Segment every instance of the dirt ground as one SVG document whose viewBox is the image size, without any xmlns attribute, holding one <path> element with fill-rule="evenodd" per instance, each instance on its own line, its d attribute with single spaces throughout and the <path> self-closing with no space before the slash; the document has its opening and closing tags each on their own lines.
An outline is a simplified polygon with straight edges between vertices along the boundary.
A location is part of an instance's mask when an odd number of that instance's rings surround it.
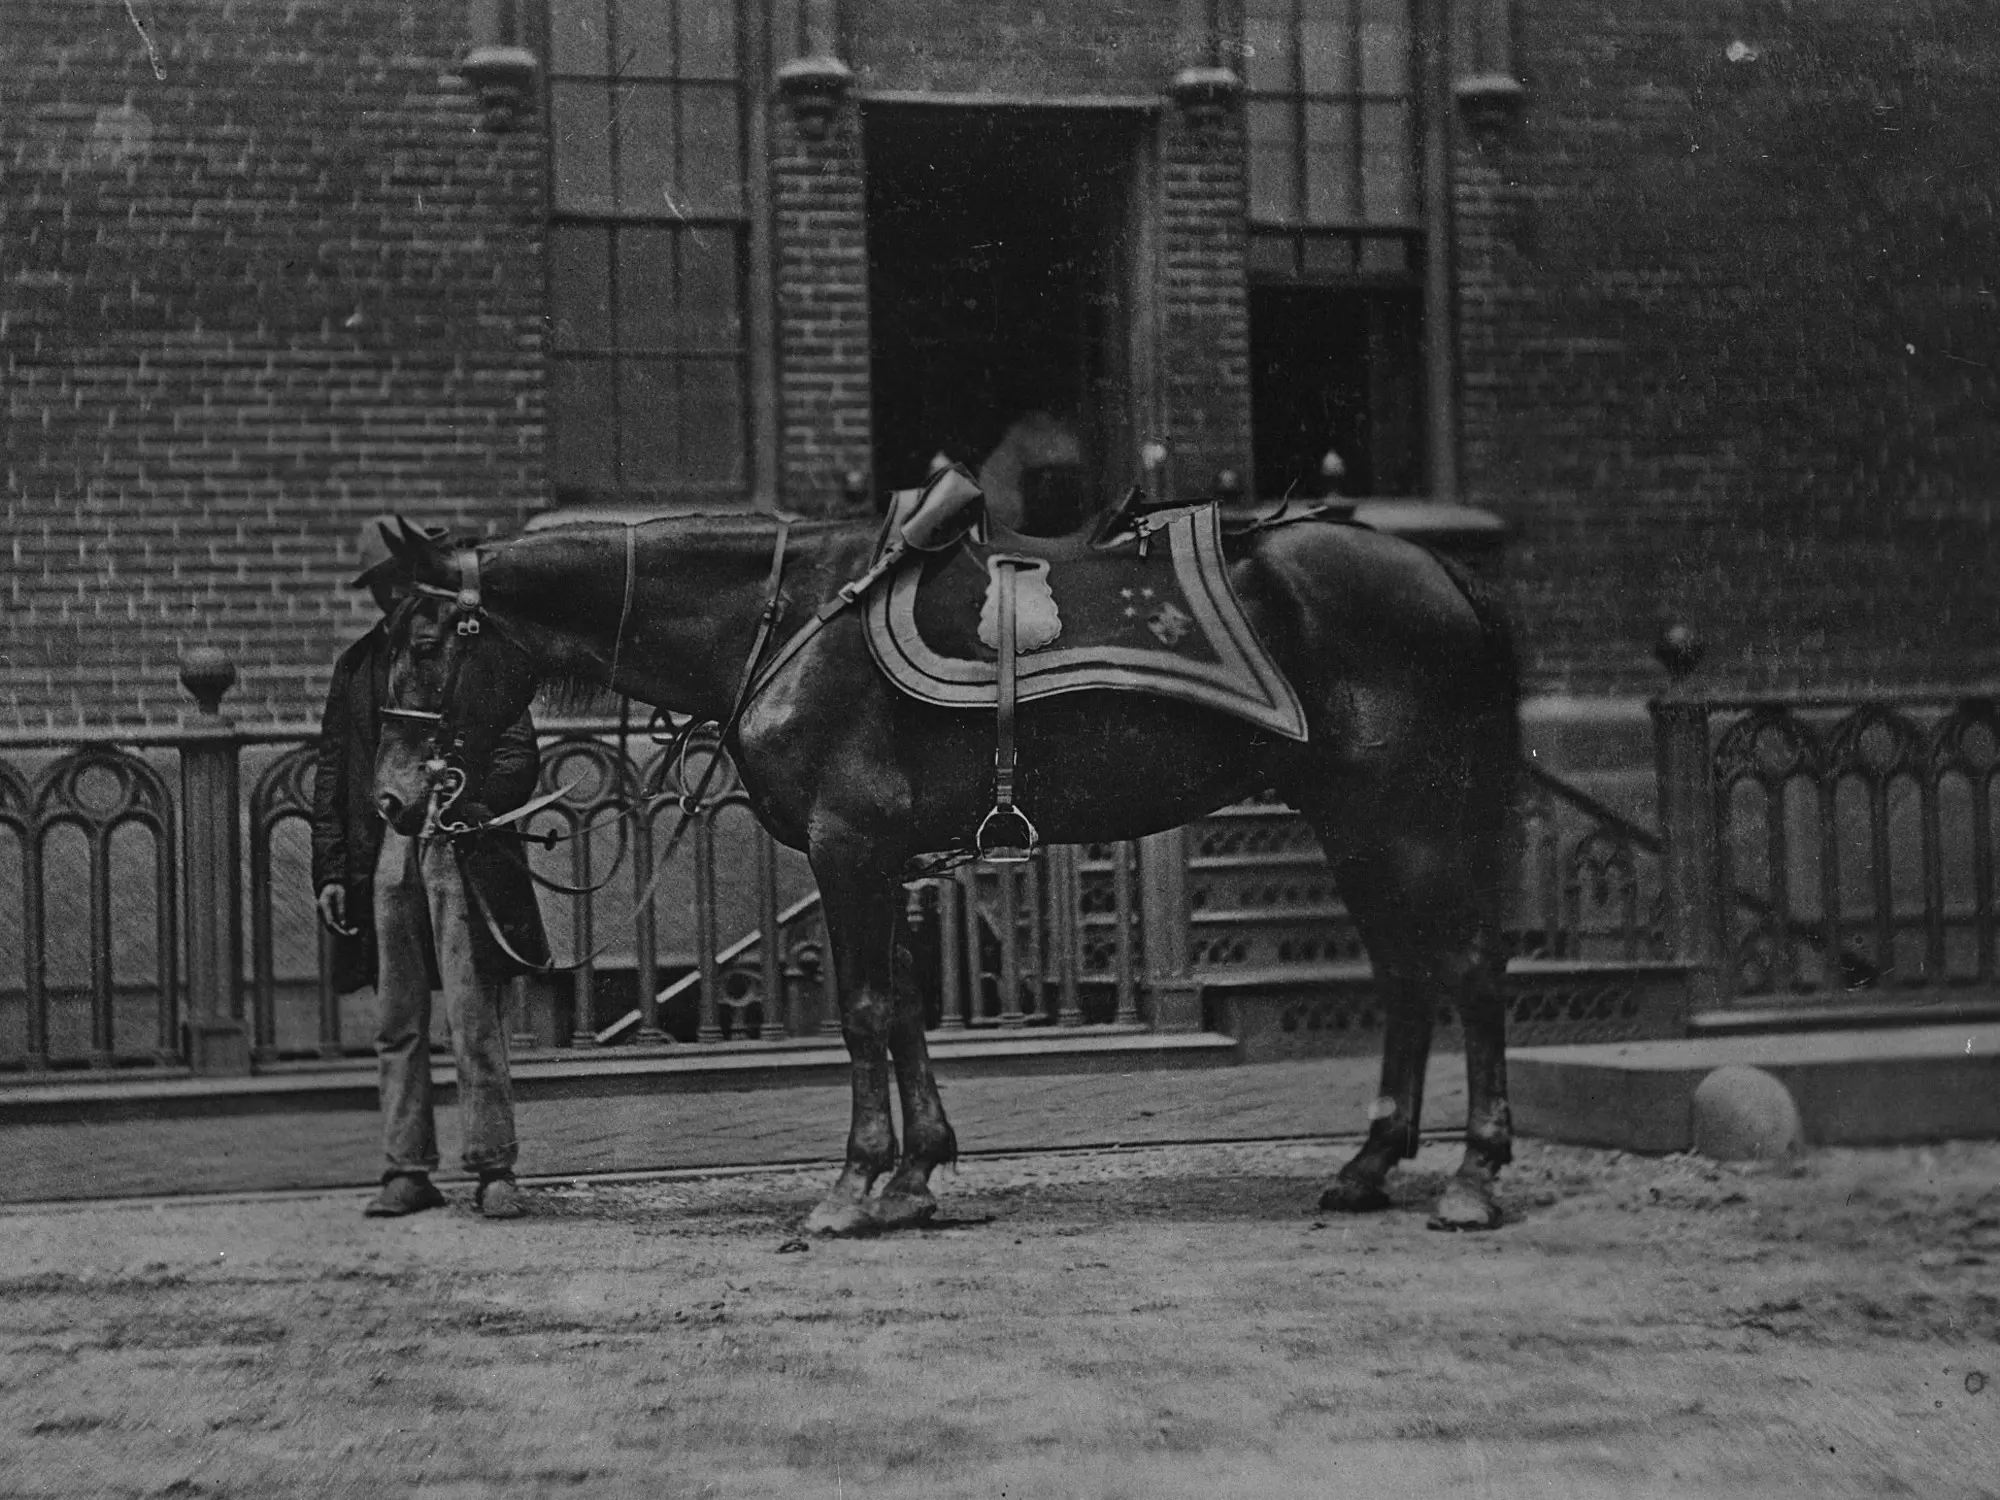
<svg viewBox="0 0 2000 1500">
<path fill-rule="evenodd" d="M 2000 1144 L 1816 1153 L 1790 1166 L 1747 1169 L 1529 1145 L 1506 1179 L 1507 1226 L 1477 1238 L 1427 1233 L 1420 1206 L 1454 1156 L 1433 1148 L 1397 1178 L 1398 1209 L 1362 1220 L 1326 1220 L 1312 1206 L 1342 1153 L 1330 1144 L 1245 1144 L 981 1159 L 942 1179 L 945 1223 L 898 1239 L 801 1245 L 792 1233 L 826 1176 L 787 1169 L 708 1178 L 539 1184 L 524 1222 L 481 1222 L 457 1189 L 451 1209 L 393 1223 L 363 1220 L 355 1192 L 0 1211 L 0 1493 L 9 1496 L 704 1496 L 1089 1497 L 1888 1495 L 2000 1495 Z"/>
</svg>

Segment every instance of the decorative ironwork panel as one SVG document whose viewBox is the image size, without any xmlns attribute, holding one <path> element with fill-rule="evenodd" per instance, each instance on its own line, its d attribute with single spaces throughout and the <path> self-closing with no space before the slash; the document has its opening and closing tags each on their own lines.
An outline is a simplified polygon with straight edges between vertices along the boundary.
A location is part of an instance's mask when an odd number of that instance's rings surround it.
<svg viewBox="0 0 2000 1500">
<path fill-rule="evenodd" d="M 1935 992 L 1991 981 L 1994 965 L 1992 788 L 2000 767 L 2000 724 L 1992 700 L 1978 697 L 1934 710 L 1882 703 L 1747 706 L 1722 725 L 1713 753 L 1718 885 L 1723 894 L 1724 995 L 1732 999 L 1809 1002 Z"/>
<path fill-rule="evenodd" d="M 173 802 L 165 779 L 140 757 L 111 747 L 90 747 L 59 757 L 37 776 L 29 801 L 29 857 L 36 867 L 32 930 L 38 935 L 29 982 L 29 1067 L 60 1061 L 63 1012 L 87 1006 L 88 1024 L 84 1056 L 93 1067 L 107 1067 L 124 1058 L 167 1059 L 178 1054 L 178 947 L 174 921 L 176 906 L 176 844 Z M 81 838 L 82 878 L 87 890 L 87 986 L 49 984 L 47 943 L 51 837 L 69 829 Z M 125 852 L 124 831 L 137 829 L 151 845 L 150 861 Z M 150 959 L 150 983 L 120 979 L 118 971 Z"/>
<path fill-rule="evenodd" d="M 303 1051 L 322 1056 L 339 1056 L 343 1043 L 339 999 L 331 985 L 330 941 L 314 910 L 309 871 L 297 870 L 299 850 L 283 845 L 303 831 L 307 842 L 304 858 L 309 862 L 317 746 L 311 742 L 282 751 L 256 778 L 249 802 L 248 847 L 248 901 L 251 935 L 250 991 L 255 1055 L 264 1062 Z M 301 948 L 315 956 L 310 1019 L 298 1016 L 280 1000 L 280 953 L 296 962 Z M 307 909 L 302 913 L 293 909 L 301 892 Z M 287 983 L 284 998 L 295 998 L 296 987 Z M 276 877 L 281 865 L 287 867 L 284 882 Z M 301 1045 L 301 1033 L 312 1038 L 311 1045 Z M 302 938 L 300 928 L 307 927 L 312 937 Z"/>
<path fill-rule="evenodd" d="M 5 762 L 0 762 L 0 847 L 0 1065 L 45 1064 L 47 1057 L 46 1018 L 42 989 L 41 884 L 33 831 L 30 789 L 27 780 Z"/>
</svg>

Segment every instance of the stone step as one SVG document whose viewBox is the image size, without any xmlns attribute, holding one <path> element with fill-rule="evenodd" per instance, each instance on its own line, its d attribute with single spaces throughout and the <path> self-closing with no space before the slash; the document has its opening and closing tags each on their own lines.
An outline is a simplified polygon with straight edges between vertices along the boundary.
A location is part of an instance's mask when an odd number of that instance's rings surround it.
<svg viewBox="0 0 2000 1500">
<path fill-rule="evenodd" d="M 1201 976 L 1206 1026 L 1234 1038 L 1243 1062 L 1265 1062 L 1285 1058 L 1366 1056 L 1381 1051 L 1383 1021 L 1371 966 L 1363 961 L 1205 971 Z M 1509 1045 L 1542 1046 L 1564 1043 L 1682 1037 L 1688 1030 L 1686 974 L 1682 965 L 1664 962 L 1515 959 L 1508 964 Z M 1462 1045 L 1454 1015 L 1441 1016 L 1433 1046 L 1440 1051 L 1455 1051 Z"/>
<path fill-rule="evenodd" d="M 1728 1066 L 1750 1066 L 1771 1074 L 1791 1092 L 1808 1145 L 1896 1144 L 1948 1139 L 2000 1137 L 2000 1023 L 1990 1021 L 1957 1025 L 1706 1037 L 1606 1045 L 1561 1046 L 1515 1050 L 1507 1059 L 1515 1123 L 1522 1134 L 1559 1142 L 1658 1153 L 1688 1150 L 1693 1142 L 1692 1101 L 1696 1089 L 1713 1070 Z"/>
</svg>

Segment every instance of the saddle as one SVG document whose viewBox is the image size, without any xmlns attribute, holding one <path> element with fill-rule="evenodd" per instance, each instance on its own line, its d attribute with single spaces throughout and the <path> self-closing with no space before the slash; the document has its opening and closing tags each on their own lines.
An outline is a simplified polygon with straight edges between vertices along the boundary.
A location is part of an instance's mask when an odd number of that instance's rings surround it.
<svg viewBox="0 0 2000 1500">
<path fill-rule="evenodd" d="M 940 471 L 924 489 L 895 494 L 878 548 L 863 616 L 870 653 L 894 687 L 920 701 L 950 708 L 996 712 L 995 800 L 974 841 L 980 857 L 996 864 L 1026 860 L 1038 846 L 1038 832 L 1013 801 L 1015 709 L 1021 704 L 1079 691 L 1143 692 L 1211 708 L 1279 737 L 1302 742 L 1308 734 L 1298 697 L 1259 641 L 1228 581 L 1222 510 L 1213 504 L 1136 511 L 1130 499 L 1092 532 L 1056 537 L 1027 536 L 1001 527 L 984 513 L 983 496 L 969 474 L 956 467 Z M 1246 531 L 1303 519 L 1302 515 L 1244 517 Z"/>
</svg>

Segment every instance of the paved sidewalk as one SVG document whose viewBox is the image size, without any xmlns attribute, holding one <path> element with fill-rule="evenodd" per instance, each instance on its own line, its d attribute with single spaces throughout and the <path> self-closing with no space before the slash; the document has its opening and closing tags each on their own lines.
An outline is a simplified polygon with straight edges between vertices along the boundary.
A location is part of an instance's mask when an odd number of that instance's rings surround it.
<svg viewBox="0 0 2000 1500">
<path fill-rule="evenodd" d="M 945 1079 L 940 1088 L 966 1153 L 1124 1144 L 1358 1134 L 1377 1084 L 1374 1058 L 1270 1063 L 1179 1071 L 1146 1070 Z M 0 1125 L 0 1202 L 364 1186 L 378 1175 L 378 1119 L 372 1107 L 207 1117 Z M 522 1174 L 536 1176 L 839 1160 L 850 1108 L 845 1084 L 813 1084 L 775 1088 L 694 1091 L 669 1089 L 611 1097 L 530 1099 L 518 1105 Z M 1465 1111 L 1462 1056 L 1442 1053 L 1433 1059 L 1425 1124 L 1434 1130 L 1457 1130 Z M 450 1178 L 458 1147 L 456 1110 L 439 1110 L 441 1144 Z"/>
</svg>

